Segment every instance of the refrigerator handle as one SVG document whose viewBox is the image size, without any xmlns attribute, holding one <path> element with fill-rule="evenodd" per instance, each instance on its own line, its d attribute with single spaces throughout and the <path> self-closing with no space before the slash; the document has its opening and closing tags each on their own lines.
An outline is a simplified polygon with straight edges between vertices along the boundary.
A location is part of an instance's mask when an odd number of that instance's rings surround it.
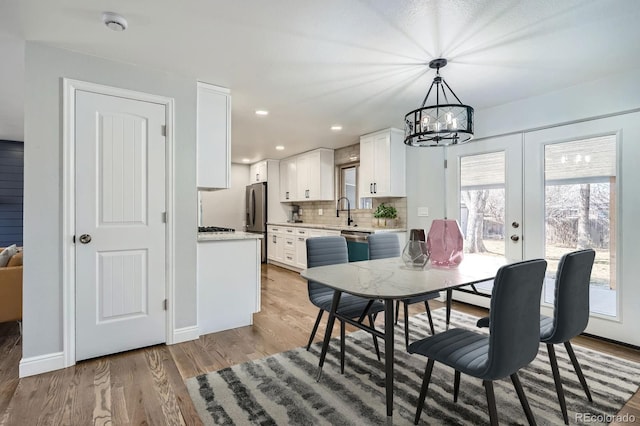
<svg viewBox="0 0 640 426">
<path fill-rule="evenodd" d="M 252 226 L 255 227 L 255 222 L 256 208 L 255 191 L 253 188 L 251 193 L 252 201 Z"/>
</svg>

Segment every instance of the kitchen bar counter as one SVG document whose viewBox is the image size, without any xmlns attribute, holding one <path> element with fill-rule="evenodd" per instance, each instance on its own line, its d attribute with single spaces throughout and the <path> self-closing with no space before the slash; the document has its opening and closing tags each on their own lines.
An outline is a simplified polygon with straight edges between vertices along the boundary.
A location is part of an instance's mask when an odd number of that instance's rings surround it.
<svg viewBox="0 0 640 426">
<path fill-rule="evenodd" d="M 238 232 L 199 232 L 197 238 L 198 242 L 214 241 L 233 240 L 262 239 L 264 234 L 253 233 L 249 233 L 240 231 Z"/>
<path fill-rule="evenodd" d="M 371 233 L 386 232 L 406 232 L 406 229 L 402 228 L 385 228 L 367 227 L 357 226 L 335 225 L 320 224 L 306 223 L 295 223 L 283 222 L 273 223 L 271 222 L 266 224 L 268 225 L 288 227 L 311 228 L 316 229 L 335 230 L 340 231 L 345 230 L 367 232 Z"/>
<path fill-rule="evenodd" d="M 200 335 L 251 325 L 253 321 L 253 314 L 260 311 L 261 273 L 261 234 L 238 232 L 224 232 L 214 233 L 202 232 L 198 234 L 197 255 L 198 321 Z"/>
</svg>

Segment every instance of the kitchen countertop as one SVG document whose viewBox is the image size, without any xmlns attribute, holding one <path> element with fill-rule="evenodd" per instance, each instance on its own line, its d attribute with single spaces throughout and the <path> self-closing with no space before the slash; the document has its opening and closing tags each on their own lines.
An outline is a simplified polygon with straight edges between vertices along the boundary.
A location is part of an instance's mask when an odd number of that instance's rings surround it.
<svg viewBox="0 0 640 426">
<path fill-rule="evenodd" d="M 263 234 L 242 232 L 241 230 L 236 232 L 198 232 L 197 242 L 215 241 L 234 240 L 263 239 Z"/>
<path fill-rule="evenodd" d="M 406 232 L 406 229 L 402 228 L 383 228 L 365 227 L 357 226 L 335 225 L 320 224 L 304 223 L 293 223 L 285 222 L 283 223 L 267 223 L 267 225 L 278 226 L 294 227 L 309 228 L 319 229 L 336 230 L 340 231 L 345 230 L 367 232 L 371 233 L 392 232 Z"/>
</svg>

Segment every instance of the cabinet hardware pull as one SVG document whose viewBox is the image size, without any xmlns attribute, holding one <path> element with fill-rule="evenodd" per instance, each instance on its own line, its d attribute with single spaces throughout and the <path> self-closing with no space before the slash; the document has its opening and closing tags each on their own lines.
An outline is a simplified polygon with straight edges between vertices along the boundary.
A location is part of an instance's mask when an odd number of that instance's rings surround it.
<svg viewBox="0 0 640 426">
<path fill-rule="evenodd" d="M 373 191 L 373 183 L 370 183 L 370 192 L 372 195 Z"/>
</svg>

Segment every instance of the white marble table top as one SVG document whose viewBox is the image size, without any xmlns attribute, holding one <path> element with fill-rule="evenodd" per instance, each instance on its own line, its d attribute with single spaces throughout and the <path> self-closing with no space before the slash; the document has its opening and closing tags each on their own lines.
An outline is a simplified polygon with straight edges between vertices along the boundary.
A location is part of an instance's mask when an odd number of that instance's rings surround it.
<svg viewBox="0 0 640 426">
<path fill-rule="evenodd" d="M 493 279 L 499 267 L 507 263 L 503 257 L 493 257 L 470 254 L 466 255 L 461 264 L 456 268 L 447 269 L 433 267 L 430 263 L 423 269 L 411 269 L 406 266 L 400 257 L 322 266 L 310 268 L 302 271 L 301 276 L 309 280 L 318 282 L 334 289 L 369 298 L 392 299 L 401 299 L 434 291 L 440 291 Z"/>
</svg>

